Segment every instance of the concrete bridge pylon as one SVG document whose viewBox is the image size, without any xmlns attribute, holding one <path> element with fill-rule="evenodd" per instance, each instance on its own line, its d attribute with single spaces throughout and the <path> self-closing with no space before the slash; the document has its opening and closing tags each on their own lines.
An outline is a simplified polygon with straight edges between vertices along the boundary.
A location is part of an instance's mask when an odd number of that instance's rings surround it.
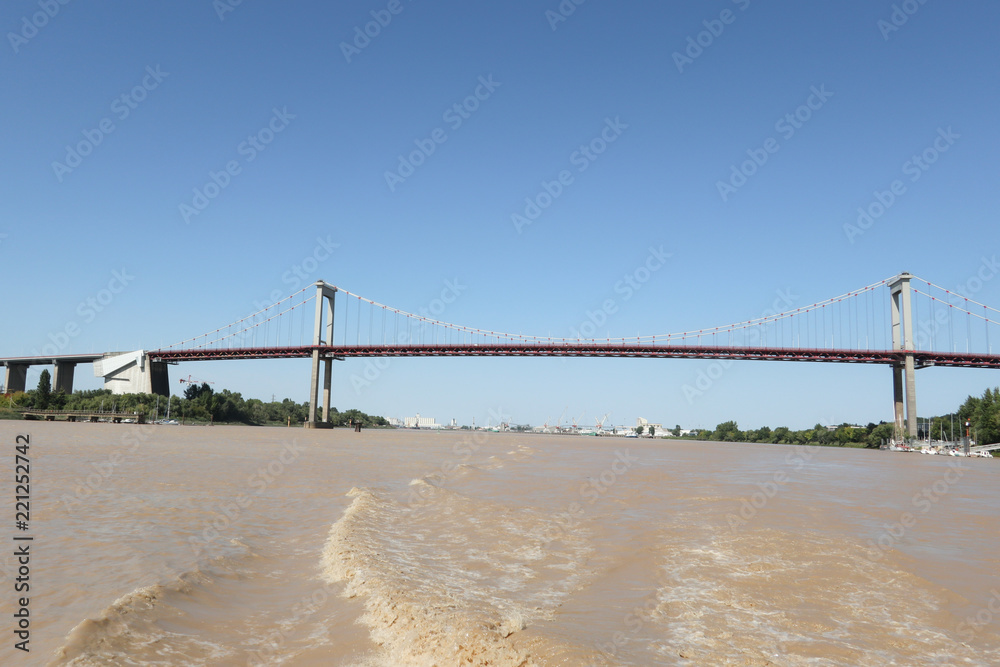
<svg viewBox="0 0 1000 667">
<path fill-rule="evenodd" d="M 330 428 L 329 418 L 331 395 L 333 357 L 328 356 L 322 357 L 318 346 L 332 345 L 334 328 L 334 310 L 337 288 L 322 281 L 316 281 L 317 290 L 316 299 L 312 359 L 312 366 L 310 388 L 310 405 L 308 419 L 304 425 L 307 428 Z M 323 361 L 323 398 L 322 419 L 318 419 L 320 372 L 320 362 Z"/>
<path fill-rule="evenodd" d="M 133 393 L 157 394 L 166 397 L 170 395 L 168 370 L 165 362 L 154 360 L 152 356 L 142 349 L 137 351 L 107 353 L 93 362 L 94 376 L 103 378 L 105 388 L 116 394 Z M 67 381 L 72 383 L 72 370 Z M 59 369 L 57 364 L 57 378 Z"/>
<path fill-rule="evenodd" d="M 894 423 L 894 432 L 897 439 L 917 437 L 917 417 L 914 354 L 905 354 L 903 360 L 893 364 Z M 914 277 L 906 271 L 892 279 L 889 284 L 891 300 L 891 328 L 893 349 L 899 351 L 914 351 L 910 280 Z"/>
</svg>

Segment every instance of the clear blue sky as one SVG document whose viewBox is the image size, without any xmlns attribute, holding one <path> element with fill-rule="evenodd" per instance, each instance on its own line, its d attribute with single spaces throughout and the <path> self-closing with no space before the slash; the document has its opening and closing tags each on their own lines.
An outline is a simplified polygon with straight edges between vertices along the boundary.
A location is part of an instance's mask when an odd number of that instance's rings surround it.
<svg viewBox="0 0 1000 667">
<path fill-rule="evenodd" d="M 70 323 L 80 326 L 65 352 L 154 349 L 241 318 L 259 302 L 319 278 L 404 310 L 425 308 L 452 279 L 466 287 L 441 319 L 504 331 L 566 336 L 608 297 L 620 307 L 600 333 L 634 336 L 712 326 L 757 317 L 788 289 L 801 307 L 907 270 L 947 287 L 963 286 L 998 249 L 999 6 L 993 1 L 904 3 L 913 13 L 893 20 L 893 2 L 584 2 L 562 21 L 557 1 L 490 3 L 415 0 L 279 3 L 247 0 L 225 12 L 226 3 L 50 2 L 10 0 L 0 7 L 2 77 L 0 264 L 5 277 L 1 354 L 32 354 Z M 731 366 L 704 395 L 689 403 L 682 392 L 711 362 L 657 360 L 397 359 L 368 387 L 355 393 L 349 379 L 365 362 L 337 364 L 334 404 L 392 416 L 423 415 L 483 423 L 492 407 L 522 423 L 611 413 L 610 421 L 634 423 L 635 418 L 705 427 L 732 418 L 745 427 L 891 419 L 891 376 L 886 367 L 746 362 Z M 171 368 L 173 381 L 190 374 L 253 397 L 307 399 L 308 362 L 200 362 Z M 939 414 L 1000 381 L 994 371 L 930 370 L 917 374 L 920 414 Z M 673 257 L 627 301 L 613 286 L 660 246 Z M 533 223 L 517 228 L 511 219 L 565 169 L 573 179 Z M 907 188 L 875 223 L 853 236 L 844 229 L 898 178 Z M 77 307 L 125 269 L 128 285 L 99 313 L 85 318 Z M 914 181 L 903 165 L 951 129 L 947 150 Z M 182 210 L 230 161 L 236 172 L 197 215 Z M 411 176 L 386 182 L 402 155 L 444 138 Z M 719 191 L 749 151 L 768 158 L 738 189 Z M 340 244 L 304 281 L 291 272 L 324 244 Z M 603 133 L 615 140 L 593 161 L 575 153 Z M 1000 306 L 1000 280 L 986 282 L 974 297 Z M 482 98 L 466 118 L 447 111 L 478 91 Z M 797 127 L 777 122 L 810 101 L 814 107 Z M 269 126 L 278 130 L 260 150 L 243 141 Z M 368 22 L 389 17 L 375 38 L 354 41 Z M 85 366 L 78 368 L 77 388 L 100 386 Z M 66 155 L 83 141 L 83 157 Z"/>
</svg>

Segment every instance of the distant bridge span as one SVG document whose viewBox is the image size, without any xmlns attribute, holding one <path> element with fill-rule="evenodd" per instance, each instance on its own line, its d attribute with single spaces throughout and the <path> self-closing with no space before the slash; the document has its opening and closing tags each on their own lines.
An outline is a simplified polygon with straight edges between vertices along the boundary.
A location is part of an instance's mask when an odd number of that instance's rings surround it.
<svg viewBox="0 0 1000 667">
<path fill-rule="evenodd" d="M 1000 369 L 1000 355 L 975 353 L 952 353 L 892 350 L 848 350 L 639 344 L 635 343 L 611 343 L 605 344 L 582 341 L 578 343 L 522 344 L 506 343 L 377 345 L 336 345 L 271 347 L 263 348 L 160 350 L 147 353 L 153 361 L 168 362 L 219 360 L 311 358 L 314 352 L 327 359 L 394 357 L 620 357 L 647 358 L 706 359 L 852 363 L 894 365 L 904 363 L 906 356 L 912 356 L 917 368 L 936 366 Z"/>
<path fill-rule="evenodd" d="M 70 356 L 44 352 L 41 356 L 0 359 L 6 367 L 6 391 L 23 390 L 29 365 L 54 364 L 56 389 L 71 392 L 75 364 L 93 362 L 95 374 L 117 392 L 136 391 L 169 394 L 167 365 L 185 361 L 311 358 L 312 366 L 308 427 L 328 426 L 333 361 L 354 358 L 403 357 L 613 357 L 878 364 L 892 368 L 896 436 L 917 436 L 915 369 L 931 367 L 1000 368 L 1000 355 L 992 352 L 1000 336 L 1000 310 L 905 273 L 832 298 L 779 313 L 768 311 L 758 318 L 717 327 L 656 335 L 610 338 L 598 337 L 598 326 L 591 315 L 571 337 L 532 336 L 459 325 L 435 319 L 445 308 L 444 294 L 418 314 L 391 307 L 321 281 L 230 324 L 159 350 Z M 322 418 L 318 412 L 322 385 Z"/>
</svg>

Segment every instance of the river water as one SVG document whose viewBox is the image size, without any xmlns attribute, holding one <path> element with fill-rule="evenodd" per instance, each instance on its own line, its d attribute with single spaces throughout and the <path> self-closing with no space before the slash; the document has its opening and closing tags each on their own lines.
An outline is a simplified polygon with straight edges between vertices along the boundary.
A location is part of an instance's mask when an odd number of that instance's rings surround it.
<svg viewBox="0 0 1000 667">
<path fill-rule="evenodd" d="M 1000 460 L 951 458 L 889 452 L 747 444 L 459 432 L 371 431 L 10 422 L 0 422 L 10 523 L 2 563 L 3 665 L 496 665 L 1000 665 Z M 30 535 L 30 654 L 14 649 L 15 535 Z M 31 522 L 27 533 L 14 529 L 14 438 L 20 433 L 31 437 Z"/>
</svg>

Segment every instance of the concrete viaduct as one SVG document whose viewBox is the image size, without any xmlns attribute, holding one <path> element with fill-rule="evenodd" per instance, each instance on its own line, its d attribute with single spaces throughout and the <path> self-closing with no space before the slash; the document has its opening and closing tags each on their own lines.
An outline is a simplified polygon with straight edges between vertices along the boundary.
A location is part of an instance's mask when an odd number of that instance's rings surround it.
<svg viewBox="0 0 1000 667">
<path fill-rule="evenodd" d="M 37 365 L 54 366 L 52 390 L 72 394 L 76 365 L 88 363 L 93 364 L 95 377 L 103 377 L 105 387 L 117 394 L 130 393 L 141 393 L 169 395 L 167 363 L 153 360 L 145 351 L 113 352 L 108 353 L 0 358 L 0 362 L 5 366 L 4 392 L 9 393 L 26 390 L 27 367 Z"/>
</svg>

